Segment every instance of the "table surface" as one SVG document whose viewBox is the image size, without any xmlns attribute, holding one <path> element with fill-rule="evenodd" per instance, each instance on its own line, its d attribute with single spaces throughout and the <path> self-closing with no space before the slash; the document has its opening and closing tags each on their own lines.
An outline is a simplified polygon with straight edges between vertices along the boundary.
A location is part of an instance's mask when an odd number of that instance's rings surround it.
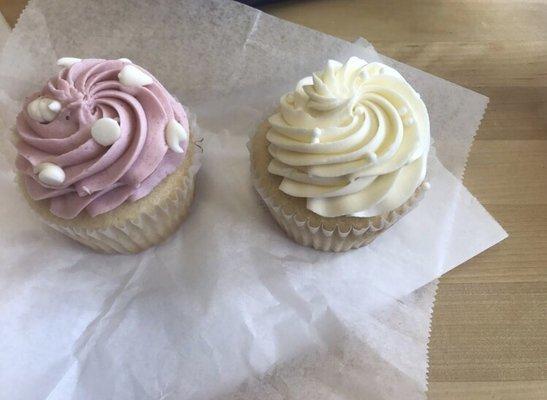
<svg viewBox="0 0 547 400">
<path fill-rule="evenodd" d="M 489 96 L 490 102 L 469 158 L 464 183 L 510 234 L 508 239 L 452 271 L 441 278 L 433 317 L 430 347 L 429 396 L 430 400 L 463 399 L 491 399 L 530 400 L 547 398 L 547 1 L 499 1 L 477 0 L 444 1 L 334 0 L 306 0 L 297 2 L 282 2 L 262 7 L 263 12 L 351 41 L 361 36 L 372 42 L 379 52 Z M 0 9 L 12 27 L 25 4 L 26 0 L 0 0 Z"/>
</svg>

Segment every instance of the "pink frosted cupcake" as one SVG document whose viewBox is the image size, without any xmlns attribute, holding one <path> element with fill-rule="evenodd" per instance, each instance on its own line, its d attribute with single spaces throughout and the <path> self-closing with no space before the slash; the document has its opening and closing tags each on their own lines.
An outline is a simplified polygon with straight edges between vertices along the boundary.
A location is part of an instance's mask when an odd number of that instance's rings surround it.
<svg viewBox="0 0 547 400">
<path fill-rule="evenodd" d="M 161 242 L 177 229 L 187 213 L 193 198 L 195 176 L 199 167 L 198 157 L 192 144 L 192 135 L 184 109 L 150 73 L 126 59 L 114 60 L 62 58 L 57 62 L 63 69 L 39 92 L 27 98 L 17 119 L 18 153 L 16 164 L 25 198 L 46 224 L 91 248 L 110 253 L 135 253 Z"/>
</svg>

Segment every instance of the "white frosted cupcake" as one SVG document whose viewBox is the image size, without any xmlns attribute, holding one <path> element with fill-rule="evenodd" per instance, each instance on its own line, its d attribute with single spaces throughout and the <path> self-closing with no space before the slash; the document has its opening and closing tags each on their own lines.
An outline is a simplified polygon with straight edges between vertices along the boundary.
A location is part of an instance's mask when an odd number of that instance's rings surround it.
<svg viewBox="0 0 547 400">
<path fill-rule="evenodd" d="M 428 153 L 430 145 L 430 128 L 427 110 L 419 95 L 397 71 L 380 63 L 368 63 L 353 56 L 344 64 L 330 60 L 324 70 L 301 80 L 294 91 L 281 97 L 279 110 L 262 125 L 250 142 L 251 168 L 255 188 L 276 220 L 289 236 L 300 244 L 327 251 L 343 251 L 369 243 L 415 205 L 429 186 L 425 181 Z"/>
<path fill-rule="evenodd" d="M 17 166 L 21 188 L 29 204 L 49 226 L 94 249 L 110 253 L 133 253 L 141 251 L 162 241 L 176 230 L 187 213 L 193 198 L 195 177 L 199 164 L 185 110 L 149 72 L 125 59 L 115 60 L 62 58 L 58 62 L 62 68 L 57 76 L 49 80 L 43 89 L 26 99 L 23 109 L 17 119 Z"/>
</svg>

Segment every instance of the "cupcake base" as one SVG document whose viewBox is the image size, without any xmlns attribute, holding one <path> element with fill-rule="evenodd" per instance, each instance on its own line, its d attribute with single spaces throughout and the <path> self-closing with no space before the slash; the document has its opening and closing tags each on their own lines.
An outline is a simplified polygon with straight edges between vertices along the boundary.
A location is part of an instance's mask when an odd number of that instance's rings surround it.
<svg viewBox="0 0 547 400">
<path fill-rule="evenodd" d="M 300 244 L 319 250 L 333 252 L 340 252 L 361 247 L 370 243 L 381 233 L 391 226 L 418 203 L 426 189 L 425 183 L 418 187 L 410 199 L 393 211 L 376 217 L 323 217 L 306 208 L 306 199 L 289 196 L 278 189 L 283 178 L 269 173 L 267 169 L 272 158 L 268 151 L 268 142 L 265 135 L 271 126 L 265 121 L 259 128 L 258 132 L 252 137 L 248 145 L 251 159 L 251 171 L 254 188 L 279 225 L 291 239 Z"/>
<path fill-rule="evenodd" d="M 52 214 L 49 210 L 49 201 L 45 200 L 37 201 L 31 199 L 28 195 L 22 179 L 18 179 L 22 191 L 28 203 L 44 223 L 56 230 L 95 250 L 106 253 L 138 253 L 163 241 L 176 231 L 183 221 L 188 212 L 194 196 L 195 176 L 200 167 L 199 156 L 194 145 L 189 145 L 187 155 L 177 170 L 168 176 L 146 196 L 134 202 L 127 202 L 113 210 L 95 217 L 90 217 L 87 213 L 83 213 L 70 220 L 60 218 Z"/>
</svg>

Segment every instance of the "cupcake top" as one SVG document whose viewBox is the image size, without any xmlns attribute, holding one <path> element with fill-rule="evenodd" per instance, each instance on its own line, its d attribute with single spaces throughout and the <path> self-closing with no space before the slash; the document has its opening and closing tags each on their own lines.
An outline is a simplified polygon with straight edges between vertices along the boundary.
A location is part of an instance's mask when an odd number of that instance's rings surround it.
<svg viewBox="0 0 547 400">
<path fill-rule="evenodd" d="M 268 167 L 269 172 L 283 177 L 279 189 L 288 195 L 307 198 L 307 208 L 321 216 L 330 217 L 346 216 L 369 217 L 381 215 L 397 208 L 407 201 L 425 179 L 427 159 L 430 143 L 430 128 L 427 110 L 419 95 L 396 70 L 380 63 L 368 64 L 363 60 L 352 56 L 345 64 L 330 60 L 325 69 L 301 80 L 294 91 L 281 97 L 279 112 L 269 118 L 270 128 L 267 134 L 270 154 L 273 158 Z"/>
<path fill-rule="evenodd" d="M 57 62 L 63 68 L 57 76 L 49 80 L 45 87 L 25 100 L 23 109 L 17 117 L 16 129 L 18 134 L 16 167 L 21 174 L 30 197 L 35 200 L 49 199 L 51 212 L 58 217 L 72 219 L 84 211 L 93 216 L 110 211 L 127 201 L 135 201 L 145 196 L 168 175 L 175 171 L 184 158 L 189 141 L 189 130 L 187 117 L 183 108 L 149 72 L 126 59 L 115 60 L 63 58 Z"/>
</svg>

